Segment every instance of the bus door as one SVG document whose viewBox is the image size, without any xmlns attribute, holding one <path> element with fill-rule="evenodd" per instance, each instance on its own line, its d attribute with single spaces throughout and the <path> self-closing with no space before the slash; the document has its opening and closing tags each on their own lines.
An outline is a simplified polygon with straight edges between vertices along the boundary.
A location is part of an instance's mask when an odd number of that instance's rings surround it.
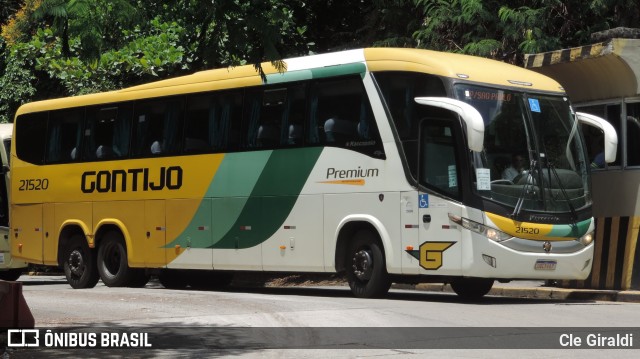
<svg viewBox="0 0 640 359">
<path fill-rule="evenodd" d="M 460 165 L 463 152 L 461 148 L 463 143 L 459 121 L 452 119 L 434 119 L 428 118 L 421 121 L 419 140 L 419 162 L 418 169 L 420 186 L 428 190 L 419 192 L 416 201 L 418 205 L 419 245 L 417 249 L 419 262 L 423 274 L 432 275 L 461 275 L 462 246 L 460 229 L 449 218 L 449 214 L 459 216 L 463 207 L 457 202 L 461 197 L 461 180 Z"/>
</svg>

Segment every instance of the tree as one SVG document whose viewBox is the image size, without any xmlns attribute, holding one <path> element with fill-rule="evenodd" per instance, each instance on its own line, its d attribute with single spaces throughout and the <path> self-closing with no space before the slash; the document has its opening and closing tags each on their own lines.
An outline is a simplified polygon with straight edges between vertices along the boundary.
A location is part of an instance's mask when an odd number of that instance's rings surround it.
<svg viewBox="0 0 640 359">
<path fill-rule="evenodd" d="M 62 45 L 62 54 L 66 57 L 70 57 L 70 36 L 78 37 L 83 45 L 80 50 L 80 55 L 87 59 L 98 59 L 108 37 L 115 40 L 117 44 L 118 34 L 124 29 L 120 26 L 125 25 L 125 29 L 133 25 L 138 10 L 126 0 L 43 0 L 40 6 L 35 9 L 32 16 L 35 20 L 43 21 L 53 29 L 54 34 L 59 37 Z"/>
</svg>

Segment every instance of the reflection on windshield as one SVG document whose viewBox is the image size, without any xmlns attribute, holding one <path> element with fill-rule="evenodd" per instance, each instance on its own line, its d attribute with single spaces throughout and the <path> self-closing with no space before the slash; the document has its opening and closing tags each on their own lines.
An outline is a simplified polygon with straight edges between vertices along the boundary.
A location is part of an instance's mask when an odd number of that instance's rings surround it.
<svg viewBox="0 0 640 359">
<path fill-rule="evenodd" d="M 589 185 L 586 166 L 585 151 L 581 135 L 568 102 L 565 98 L 558 97 L 526 94 L 508 90 L 503 90 L 458 84 L 455 89 L 457 98 L 472 105 L 482 114 L 485 125 L 484 149 L 482 153 L 471 153 L 471 159 L 476 175 L 476 189 L 481 196 L 513 207 L 515 215 L 521 210 L 560 212 L 572 212 L 590 203 Z"/>
</svg>

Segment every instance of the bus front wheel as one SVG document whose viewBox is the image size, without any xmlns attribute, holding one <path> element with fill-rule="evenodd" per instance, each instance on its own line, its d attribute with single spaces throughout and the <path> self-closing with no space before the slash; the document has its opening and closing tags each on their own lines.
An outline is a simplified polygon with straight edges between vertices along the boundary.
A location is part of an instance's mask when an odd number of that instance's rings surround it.
<svg viewBox="0 0 640 359">
<path fill-rule="evenodd" d="M 346 275 L 352 292 L 356 297 L 365 298 L 374 298 L 384 296 L 388 291 L 391 285 L 391 281 L 387 272 L 383 252 L 378 242 L 370 231 L 360 230 L 354 237 L 348 251 L 346 267 Z"/>
<path fill-rule="evenodd" d="M 108 232 L 105 236 L 100 244 L 98 251 L 97 265 L 100 276 L 104 284 L 110 287 L 121 287 L 133 284 L 136 278 L 136 271 L 128 266 L 127 252 L 122 235 L 116 232 Z"/>
<path fill-rule="evenodd" d="M 481 298 L 487 294 L 491 289 L 494 283 L 494 279 L 480 278 L 458 278 L 450 283 L 451 287 L 458 296 L 465 300 L 476 300 Z"/>
<path fill-rule="evenodd" d="M 99 279 L 99 275 L 95 263 L 95 254 L 89 248 L 84 237 L 77 235 L 71 238 L 70 245 L 67 246 L 64 256 L 63 269 L 67 280 L 73 289 L 92 288 L 96 285 Z"/>
</svg>

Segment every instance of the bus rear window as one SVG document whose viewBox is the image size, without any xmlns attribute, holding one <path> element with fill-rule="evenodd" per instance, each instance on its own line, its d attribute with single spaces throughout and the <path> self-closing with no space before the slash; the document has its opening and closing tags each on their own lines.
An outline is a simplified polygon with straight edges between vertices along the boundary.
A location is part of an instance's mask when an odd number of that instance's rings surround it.
<svg viewBox="0 0 640 359">
<path fill-rule="evenodd" d="M 24 161 L 35 164 L 43 164 L 47 132 L 47 112 L 36 113 L 21 115 L 16 120 L 16 154 L 18 158 Z"/>
</svg>

